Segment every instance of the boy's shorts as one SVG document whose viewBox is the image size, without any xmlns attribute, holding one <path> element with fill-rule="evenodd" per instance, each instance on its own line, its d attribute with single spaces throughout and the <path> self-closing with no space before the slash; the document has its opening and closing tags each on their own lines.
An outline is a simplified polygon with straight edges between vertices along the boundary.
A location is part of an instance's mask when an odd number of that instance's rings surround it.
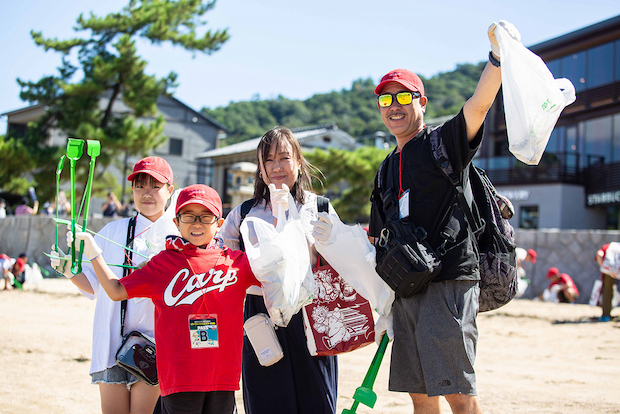
<svg viewBox="0 0 620 414">
<path fill-rule="evenodd" d="M 117 365 L 114 365 L 113 367 L 97 372 L 91 374 L 91 383 L 94 384 L 104 383 L 105 384 L 125 384 L 129 391 L 132 385 L 139 381 L 139 378 L 130 373 Z"/>
<path fill-rule="evenodd" d="M 212 391 L 208 392 L 180 392 L 161 397 L 161 414 L 187 413 L 231 414 L 237 414 L 236 404 L 234 391 Z"/>
<path fill-rule="evenodd" d="M 393 313 L 394 339 L 390 367 L 389 391 L 426 394 L 430 397 L 434 396 L 455 394 L 476 395 L 476 387 L 474 366 L 478 333 L 476 323 L 476 316 L 478 312 L 479 289 L 477 281 L 452 281 L 431 282 L 426 292 L 406 299 L 398 298 L 394 301 Z"/>
</svg>

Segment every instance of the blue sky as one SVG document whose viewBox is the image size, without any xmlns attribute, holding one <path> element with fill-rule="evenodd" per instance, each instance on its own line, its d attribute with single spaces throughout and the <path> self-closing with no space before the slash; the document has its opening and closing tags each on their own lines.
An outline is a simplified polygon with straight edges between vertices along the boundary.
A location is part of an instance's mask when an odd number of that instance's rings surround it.
<svg viewBox="0 0 620 414">
<path fill-rule="evenodd" d="M 349 88 L 353 80 L 371 77 L 375 82 L 390 69 L 405 67 L 427 77 L 454 69 L 458 63 L 475 63 L 486 59 L 489 47 L 486 31 L 490 23 L 503 19 L 512 22 L 521 33 L 524 45 L 529 46 L 620 14 L 618 0 L 585 0 L 453 1 L 401 1 L 394 4 L 379 0 L 324 0 L 302 1 L 278 0 L 219 0 L 214 10 L 205 15 L 210 30 L 228 28 L 231 38 L 220 50 L 211 55 L 198 54 L 194 57 L 183 49 L 170 46 L 153 46 L 142 42 L 138 44 L 139 54 L 148 62 L 147 72 L 163 76 L 172 71 L 177 72 L 179 85 L 174 94 L 179 99 L 194 108 L 223 106 L 232 101 L 248 100 L 257 94 L 263 99 L 281 95 L 291 99 L 304 99 L 314 94 Z M 66 0 L 60 1 L 26 0 L 16 1 L 2 0 L 0 36 L 0 114 L 26 106 L 20 99 L 16 78 L 35 81 L 46 75 L 55 74 L 61 55 L 35 46 L 29 34 L 30 30 L 42 31 L 44 36 L 66 39 L 76 35 L 72 29 L 79 14 L 92 12 L 100 16 L 121 9 L 129 0 Z M 0 135 L 6 131 L 6 116 L 0 119 Z"/>
</svg>

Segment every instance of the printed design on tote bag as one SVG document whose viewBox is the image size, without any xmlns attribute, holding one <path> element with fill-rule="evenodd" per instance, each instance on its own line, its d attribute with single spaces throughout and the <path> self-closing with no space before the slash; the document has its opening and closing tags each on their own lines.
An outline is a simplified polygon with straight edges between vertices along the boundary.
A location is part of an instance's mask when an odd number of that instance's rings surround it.
<svg viewBox="0 0 620 414">
<path fill-rule="evenodd" d="M 335 301 L 354 302 L 358 295 L 352 287 L 330 268 L 315 269 L 315 306 L 311 313 L 312 325 L 316 332 L 323 334 L 322 341 L 327 349 L 333 349 L 340 343 L 358 339 L 357 337 L 367 338 L 369 333 L 368 317 L 358 309 L 363 304 L 353 304 L 346 308 L 339 308 Z"/>
</svg>

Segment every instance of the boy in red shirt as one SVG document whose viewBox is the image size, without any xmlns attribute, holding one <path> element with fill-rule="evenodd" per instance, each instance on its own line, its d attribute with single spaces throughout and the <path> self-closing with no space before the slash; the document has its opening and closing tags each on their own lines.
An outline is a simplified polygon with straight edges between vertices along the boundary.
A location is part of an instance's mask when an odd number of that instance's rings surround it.
<svg viewBox="0 0 620 414">
<path fill-rule="evenodd" d="M 234 391 L 239 389 L 243 331 L 243 306 L 246 289 L 251 285 L 261 286 L 252 272 L 245 253 L 224 248 L 214 236 L 223 222 L 221 200 L 216 190 L 201 184 L 185 187 L 178 196 L 175 222 L 182 236 L 168 236 L 165 250 L 154 256 L 146 265 L 120 280 L 112 273 L 100 255 L 101 251 L 89 233 L 76 233 L 76 239 L 85 241 L 84 252 L 91 261 L 101 284 L 111 299 L 116 301 L 137 297 L 149 297 L 155 305 L 155 335 L 157 351 L 157 370 L 160 383 L 162 412 L 230 414 L 236 412 Z"/>
</svg>

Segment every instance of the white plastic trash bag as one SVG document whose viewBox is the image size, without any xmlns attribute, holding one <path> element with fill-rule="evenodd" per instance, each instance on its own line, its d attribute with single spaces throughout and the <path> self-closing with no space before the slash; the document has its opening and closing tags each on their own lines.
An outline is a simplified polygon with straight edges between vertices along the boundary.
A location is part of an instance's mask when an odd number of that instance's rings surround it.
<svg viewBox="0 0 620 414">
<path fill-rule="evenodd" d="M 359 225 L 349 226 L 341 222 L 337 215 L 330 213 L 332 228 L 329 240 L 325 243 L 317 241 L 315 245 L 316 249 L 344 280 L 352 286 L 358 293 L 369 301 L 374 309 L 382 316 L 386 316 L 390 313 L 395 296 L 394 292 L 378 275 L 375 270 L 376 264 L 376 249 L 369 241 L 366 232 Z"/>
<path fill-rule="evenodd" d="M 512 38 L 504 28 L 498 25 L 494 31 L 500 48 L 503 97 L 507 131 L 510 151 L 518 160 L 530 165 L 535 165 L 539 163 L 554 127 L 563 109 L 575 101 L 575 89 L 571 81 L 565 78 L 555 79 L 541 58 L 529 50 L 520 42 Z"/>
<path fill-rule="evenodd" d="M 607 274 L 616 279 L 620 279 L 620 243 L 616 242 L 611 242 L 609 246 L 605 252 L 604 258 L 600 268 L 601 273 Z"/>
<path fill-rule="evenodd" d="M 292 196 L 289 193 L 289 210 L 287 219 L 284 209 L 279 209 L 277 227 L 256 217 L 246 217 L 242 223 L 240 228 L 249 262 L 253 272 L 262 285 L 264 299 L 266 307 L 273 322 L 279 326 L 287 326 L 290 320 L 302 307 L 311 302 L 314 283 L 307 243 L 301 219 Z"/>
</svg>

